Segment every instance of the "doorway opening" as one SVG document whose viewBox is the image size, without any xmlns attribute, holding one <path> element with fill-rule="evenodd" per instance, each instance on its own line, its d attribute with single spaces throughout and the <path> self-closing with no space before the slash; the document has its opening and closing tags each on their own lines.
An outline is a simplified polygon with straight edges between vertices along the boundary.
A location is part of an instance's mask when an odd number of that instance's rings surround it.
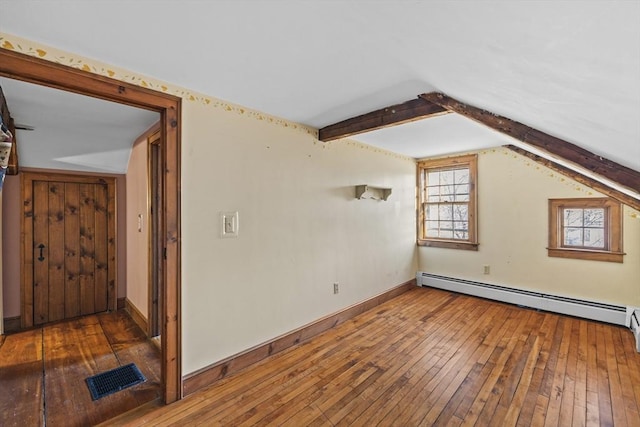
<svg viewBox="0 0 640 427">
<path fill-rule="evenodd" d="M 0 49 L 0 76 L 20 80 L 158 112 L 160 116 L 159 145 L 160 159 L 158 175 L 162 177 L 161 206 L 156 210 L 157 226 L 152 233 L 162 249 L 157 257 L 161 266 L 160 289 L 158 330 L 161 337 L 161 373 L 164 403 L 168 404 L 180 399 L 182 394 L 181 373 L 180 316 L 180 289 L 181 283 L 180 246 L 180 144 L 181 122 L 181 98 L 151 90 L 11 51 Z"/>
</svg>

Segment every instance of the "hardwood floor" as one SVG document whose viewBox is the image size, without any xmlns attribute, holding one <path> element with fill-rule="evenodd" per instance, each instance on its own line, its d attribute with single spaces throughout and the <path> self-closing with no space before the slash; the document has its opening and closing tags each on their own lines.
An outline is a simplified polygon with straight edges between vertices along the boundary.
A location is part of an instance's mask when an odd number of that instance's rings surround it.
<svg viewBox="0 0 640 427">
<path fill-rule="evenodd" d="M 632 334 L 625 328 L 512 306 L 429 288 L 415 288 L 297 347 L 285 351 L 173 404 L 135 418 L 121 418 L 113 423 L 137 426 L 145 425 L 172 426 L 200 425 L 213 426 L 269 425 L 290 426 L 415 426 L 419 425 L 478 426 L 569 426 L 591 425 L 640 426 L 640 354 L 635 353 Z"/>
<path fill-rule="evenodd" d="M 84 426 L 97 424 L 161 396 L 160 374 L 160 353 L 156 346 L 147 340 L 145 334 L 138 328 L 124 311 L 89 316 L 53 324 L 27 331 L 5 336 L 0 341 L 0 426 Z M 146 378 L 146 382 L 92 402 L 85 378 L 129 363 L 135 363 Z"/>
</svg>

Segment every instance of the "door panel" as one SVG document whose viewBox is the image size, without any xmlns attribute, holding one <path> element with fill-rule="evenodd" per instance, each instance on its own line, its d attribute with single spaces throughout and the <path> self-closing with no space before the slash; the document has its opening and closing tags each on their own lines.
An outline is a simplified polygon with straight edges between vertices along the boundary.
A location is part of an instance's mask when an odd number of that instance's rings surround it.
<svg viewBox="0 0 640 427">
<path fill-rule="evenodd" d="M 65 224 L 64 207 L 65 187 L 64 183 L 58 182 L 50 182 L 48 185 L 48 227 L 49 238 L 48 251 L 48 277 L 49 286 L 48 305 L 49 321 L 57 321 L 65 318 L 64 248 L 64 236 Z"/>
<path fill-rule="evenodd" d="M 33 284 L 34 310 L 33 318 L 35 324 L 41 324 L 49 321 L 48 298 L 49 300 L 49 284 L 48 265 L 44 261 L 48 260 L 49 237 L 48 228 L 48 183 L 44 182 L 33 182 L 33 189 L 34 196 L 33 229 L 33 241 L 31 245 L 33 249 Z"/>
<path fill-rule="evenodd" d="M 66 183 L 65 186 L 65 291 L 65 318 L 75 317 L 80 315 L 80 287 L 79 283 L 80 267 L 80 243 L 78 230 L 80 226 L 79 218 L 80 204 L 79 185 L 75 183 Z"/>
<path fill-rule="evenodd" d="M 25 270 L 32 266 L 32 272 L 24 277 L 33 277 L 33 282 L 23 284 L 25 319 L 28 315 L 29 301 L 33 303 L 32 324 L 27 320 L 23 326 L 30 326 L 115 309 L 115 251 L 114 180 L 108 181 L 101 178 L 68 176 L 39 176 L 25 179 L 25 216 L 24 226 L 25 246 L 34 249 L 24 264 Z M 32 214 L 28 208 L 30 199 L 32 206 Z"/>
<path fill-rule="evenodd" d="M 95 193 L 93 185 L 80 184 L 80 225 L 79 229 L 80 251 L 80 311 L 82 315 L 90 314 L 95 312 L 95 301 L 94 297 L 95 289 L 95 282 L 94 278 L 95 262 L 94 236 L 95 226 Z"/>
<path fill-rule="evenodd" d="M 98 312 L 106 311 L 108 307 L 108 299 L 104 296 L 108 295 L 108 240 L 107 233 L 108 229 L 107 216 L 107 194 L 105 186 L 97 187 L 94 188 L 95 194 L 95 205 L 94 254 L 95 254 L 94 263 L 94 280 L 95 288 L 94 297 L 95 311 Z"/>
</svg>

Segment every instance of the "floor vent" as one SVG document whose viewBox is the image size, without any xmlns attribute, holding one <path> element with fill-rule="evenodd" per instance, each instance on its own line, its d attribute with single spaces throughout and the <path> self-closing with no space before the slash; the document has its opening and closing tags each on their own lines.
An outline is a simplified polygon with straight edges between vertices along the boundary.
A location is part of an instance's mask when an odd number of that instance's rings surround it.
<svg viewBox="0 0 640 427">
<path fill-rule="evenodd" d="M 436 275 L 420 271 L 417 275 L 417 282 L 419 286 L 428 286 L 505 302 L 522 306 L 579 317 L 601 321 L 618 325 L 629 326 L 626 307 L 547 294 L 479 282 Z"/>
<path fill-rule="evenodd" d="M 92 396 L 92 400 L 96 400 L 145 381 L 146 379 L 134 363 L 133 363 L 108 371 L 93 376 L 86 379 L 88 387 Z"/>
</svg>

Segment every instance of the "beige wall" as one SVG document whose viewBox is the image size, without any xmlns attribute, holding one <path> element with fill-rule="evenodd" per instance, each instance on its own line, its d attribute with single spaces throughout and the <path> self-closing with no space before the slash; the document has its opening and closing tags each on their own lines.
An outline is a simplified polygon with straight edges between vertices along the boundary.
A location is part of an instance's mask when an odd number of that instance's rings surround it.
<svg viewBox="0 0 640 427">
<path fill-rule="evenodd" d="M 415 161 L 347 141 L 324 144 L 303 128 L 271 122 L 266 116 L 230 112 L 199 103 L 188 102 L 183 105 L 182 203 L 183 259 L 183 319 L 184 373 L 188 373 L 372 296 L 413 278 L 415 274 Z M 357 183 L 393 187 L 393 193 L 388 201 L 356 200 L 354 194 Z M 239 238 L 220 238 L 219 212 L 239 211 Z M 340 294 L 333 295 L 333 282 L 340 284 Z"/>
<path fill-rule="evenodd" d="M 598 193 L 504 148 L 498 148 L 480 152 L 478 160 L 479 252 L 419 247 L 419 269 L 430 273 L 577 298 L 625 305 L 640 306 L 640 213 L 628 207 L 624 207 L 624 264 L 570 259 L 552 258 L 547 256 L 548 198 L 581 197 L 602 197 Z M 483 275 L 483 265 L 490 265 L 490 275 Z"/>
<path fill-rule="evenodd" d="M 126 237 L 127 259 L 127 269 L 126 273 L 127 287 L 126 297 L 148 320 L 148 250 L 149 244 L 147 164 L 147 132 L 135 141 L 129 161 L 126 177 L 126 221 L 128 225 Z M 138 215 L 142 215 L 142 229 L 138 231 Z"/>
</svg>

